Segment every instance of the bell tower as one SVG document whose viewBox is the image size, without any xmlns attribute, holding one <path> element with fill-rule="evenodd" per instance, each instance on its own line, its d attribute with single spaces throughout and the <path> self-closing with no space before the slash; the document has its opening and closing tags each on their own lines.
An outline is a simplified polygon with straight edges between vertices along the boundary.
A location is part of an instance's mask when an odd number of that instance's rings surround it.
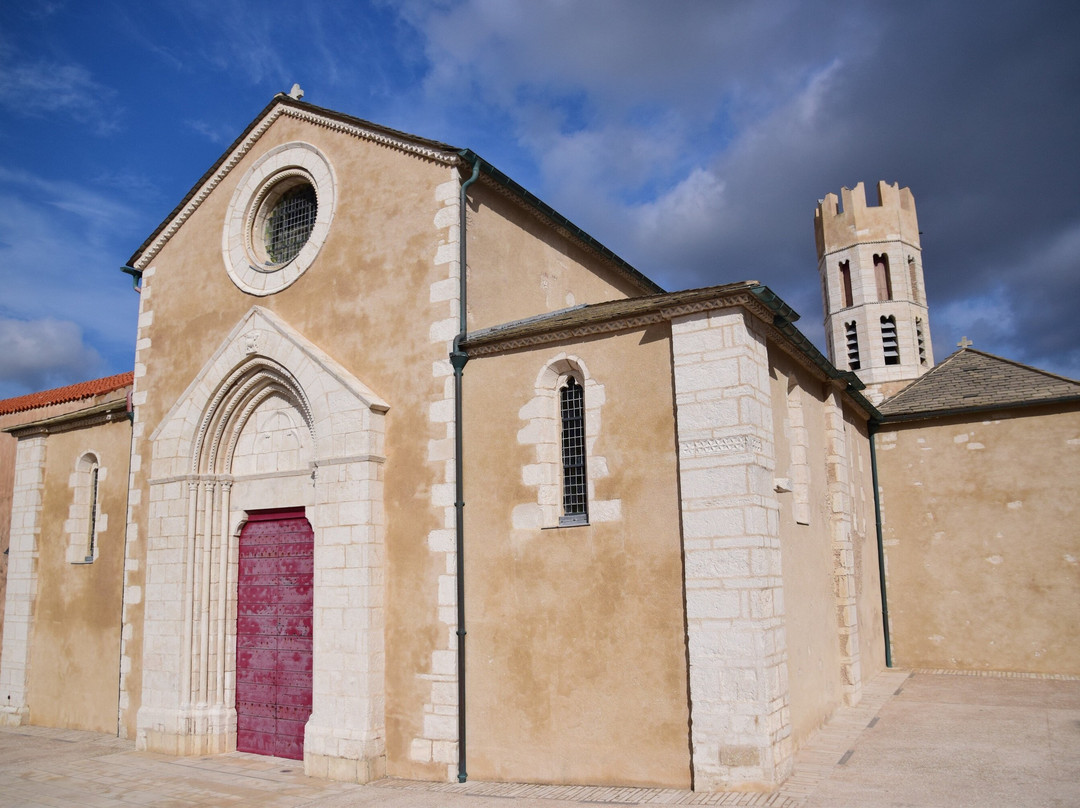
<svg viewBox="0 0 1080 808">
<path fill-rule="evenodd" d="M 833 192 L 820 201 L 815 212 L 815 230 L 819 273 L 822 283 L 827 347 L 830 360 L 840 369 L 855 371 L 867 386 L 868 397 L 876 404 L 932 368 L 934 363 L 923 274 L 920 240 L 914 200 L 909 188 L 878 182 L 878 205 L 867 206 L 863 182 L 851 189 L 843 188 L 839 200 Z"/>
</svg>

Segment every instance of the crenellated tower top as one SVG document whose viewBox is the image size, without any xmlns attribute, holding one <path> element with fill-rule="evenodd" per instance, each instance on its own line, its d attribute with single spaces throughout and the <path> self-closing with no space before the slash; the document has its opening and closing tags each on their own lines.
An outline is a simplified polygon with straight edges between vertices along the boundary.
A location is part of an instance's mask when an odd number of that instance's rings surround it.
<svg viewBox="0 0 1080 808">
<path fill-rule="evenodd" d="M 822 281 L 826 336 L 830 359 L 838 368 L 854 370 L 868 386 L 871 399 L 880 401 L 934 366 L 922 267 L 920 238 L 914 199 L 909 188 L 878 182 L 878 205 L 867 205 L 864 187 L 860 181 L 853 189 L 842 188 L 840 196 L 829 192 L 815 210 L 815 227 L 819 272 Z"/>
</svg>

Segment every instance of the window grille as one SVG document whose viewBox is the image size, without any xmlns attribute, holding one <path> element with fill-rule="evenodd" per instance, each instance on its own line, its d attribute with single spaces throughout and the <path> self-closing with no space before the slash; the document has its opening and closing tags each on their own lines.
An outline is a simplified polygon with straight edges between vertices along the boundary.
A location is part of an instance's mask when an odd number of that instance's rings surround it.
<svg viewBox="0 0 1080 808">
<path fill-rule="evenodd" d="M 860 370 L 860 361 L 856 321 L 853 321 L 845 324 L 847 355 L 850 370 Z"/>
<path fill-rule="evenodd" d="M 284 264 L 295 258 L 309 238 L 314 226 L 317 210 L 317 200 L 314 187 L 304 184 L 285 192 L 275 205 L 266 221 L 265 242 L 267 255 L 271 264 Z"/>
<path fill-rule="evenodd" d="M 886 365 L 896 365 L 900 364 L 900 358 L 895 319 L 892 315 L 880 317 L 884 360 Z"/>
<path fill-rule="evenodd" d="M 587 484 L 585 460 L 585 433 L 583 389 L 576 379 L 570 377 L 560 392 L 561 432 L 561 446 L 563 477 L 563 514 L 560 518 L 560 525 L 587 524 Z"/>
<path fill-rule="evenodd" d="M 99 474 L 100 468 L 98 465 L 94 465 L 91 470 L 90 475 L 90 494 L 89 527 L 87 541 L 87 551 L 85 560 L 88 562 L 93 562 L 96 548 L 96 534 Z"/>
<path fill-rule="evenodd" d="M 927 363 L 925 340 L 922 321 L 920 318 L 916 318 L 915 323 L 919 358 L 920 364 L 925 366 Z"/>
</svg>

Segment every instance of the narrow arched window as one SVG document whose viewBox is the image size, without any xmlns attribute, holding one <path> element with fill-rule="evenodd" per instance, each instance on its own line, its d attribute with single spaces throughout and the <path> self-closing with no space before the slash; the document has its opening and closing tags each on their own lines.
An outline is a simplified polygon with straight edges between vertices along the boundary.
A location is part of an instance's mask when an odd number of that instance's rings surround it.
<svg viewBox="0 0 1080 808">
<path fill-rule="evenodd" d="M 891 301 L 893 298 L 893 294 L 888 254 L 875 254 L 873 257 L 877 290 L 878 300 L 883 301 Z"/>
<path fill-rule="evenodd" d="M 96 542 L 99 489 L 99 480 L 100 468 L 96 461 L 90 469 L 89 488 L 90 497 L 89 510 L 89 526 L 86 545 L 87 549 L 85 560 L 89 562 L 94 561 L 96 550 Z"/>
<path fill-rule="evenodd" d="M 561 525 L 587 524 L 587 488 L 586 465 L 585 417 L 583 389 L 581 384 L 571 375 L 560 391 L 562 479 L 562 491 L 563 513 L 559 521 Z"/>
<path fill-rule="evenodd" d="M 853 296 L 850 266 L 850 261 L 842 261 L 839 265 L 843 298 L 843 304 L 844 308 L 853 306 Z"/>
<path fill-rule="evenodd" d="M 101 465 L 98 453 L 86 452 L 77 461 L 73 472 L 69 478 L 71 497 L 65 528 L 67 535 L 66 559 L 69 563 L 82 564 L 94 562 L 99 550 L 99 535 L 107 530 L 107 515 L 101 511 L 101 487 L 107 479 L 107 469 Z"/>
<path fill-rule="evenodd" d="M 911 290 L 911 297 L 914 302 L 919 303 L 926 303 L 922 296 L 924 292 L 919 288 L 918 277 L 918 269 L 914 256 L 908 256 L 909 283 Z"/>
</svg>

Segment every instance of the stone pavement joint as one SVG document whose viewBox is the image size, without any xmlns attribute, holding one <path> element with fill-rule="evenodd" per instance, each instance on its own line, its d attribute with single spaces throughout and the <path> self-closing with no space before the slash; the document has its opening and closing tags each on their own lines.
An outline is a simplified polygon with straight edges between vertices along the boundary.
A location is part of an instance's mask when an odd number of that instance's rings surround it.
<svg viewBox="0 0 1080 808">
<path fill-rule="evenodd" d="M 916 808 L 980 808 L 998 804 L 1026 808 L 1064 808 L 1080 804 L 1080 677 L 1019 677 L 895 670 L 885 670 L 864 687 L 859 704 L 842 708 L 796 754 L 794 774 L 775 793 L 697 793 L 679 789 L 479 782 L 435 783 L 387 778 L 366 786 L 305 777 L 301 762 L 240 753 L 184 758 L 136 752 L 133 742 L 95 733 L 28 726 L 0 729 L 0 804 L 3 808 L 81 805 L 88 808 L 179 807 L 340 808 L 375 805 L 385 808 L 457 808 L 461 806 L 505 806 L 507 800 L 535 808 L 601 805 L 709 805 L 778 808 Z"/>
</svg>

